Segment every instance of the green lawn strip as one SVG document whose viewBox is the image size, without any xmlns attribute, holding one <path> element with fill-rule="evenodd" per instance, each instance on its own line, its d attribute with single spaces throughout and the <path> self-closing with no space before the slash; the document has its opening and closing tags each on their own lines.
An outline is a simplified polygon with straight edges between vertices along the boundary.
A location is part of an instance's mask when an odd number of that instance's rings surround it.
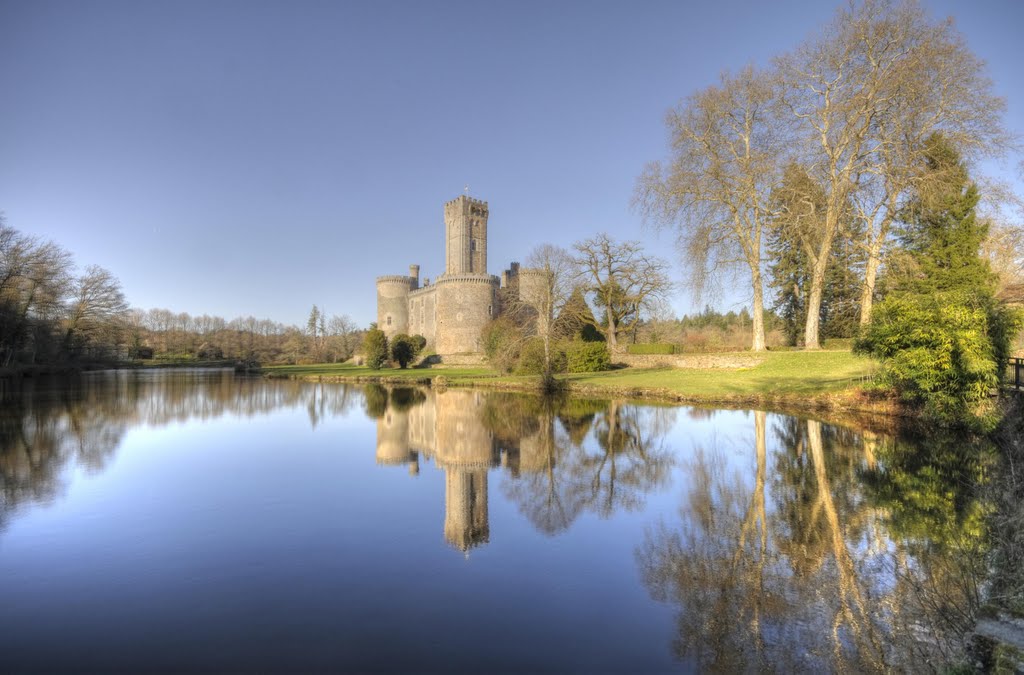
<svg viewBox="0 0 1024 675">
<path fill-rule="evenodd" d="M 869 359 L 854 355 L 849 352 L 784 352 L 766 354 L 763 362 L 755 367 L 735 370 L 717 369 L 679 369 L 667 368 L 645 369 L 628 369 L 590 374 L 568 375 L 568 381 L 584 385 L 644 389 L 660 389 L 695 396 L 729 396 L 791 394 L 813 394 L 833 392 L 857 385 L 874 371 L 874 363 Z"/>
<path fill-rule="evenodd" d="M 739 397 L 755 395 L 811 395 L 835 392 L 857 385 L 875 369 L 870 359 L 841 351 L 816 352 L 777 352 L 764 354 L 762 363 L 752 368 L 738 369 L 718 369 L 632 368 L 596 373 L 563 376 L 566 381 L 589 388 L 660 390 L 699 397 Z M 272 377 L 290 377 L 316 379 L 370 379 L 420 381 L 441 376 L 451 385 L 467 385 L 474 384 L 531 388 L 536 382 L 536 377 L 501 375 L 485 367 L 461 368 L 385 369 L 377 370 L 346 364 L 316 364 L 310 365 L 269 367 L 264 370 Z"/>
<path fill-rule="evenodd" d="M 349 364 L 313 364 L 309 365 L 281 366 L 264 367 L 263 371 L 272 377 L 323 378 L 337 377 L 342 378 L 382 378 L 400 380 L 421 380 L 442 376 L 451 381 L 460 380 L 483 380 L 499 377 L 497 373 L 485 367 L 463 368 L 409 368 L 405 369 L 389 368 L 374 370 L 364 366 L 356 366 Z"/>
</svg>

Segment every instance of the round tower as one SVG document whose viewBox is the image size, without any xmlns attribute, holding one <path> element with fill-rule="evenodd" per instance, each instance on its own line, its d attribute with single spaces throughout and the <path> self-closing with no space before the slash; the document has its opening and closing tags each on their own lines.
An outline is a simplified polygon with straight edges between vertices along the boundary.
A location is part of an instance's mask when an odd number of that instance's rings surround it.
<svg viewBox="0 0 1024 675">
<path fill-rule="evenodd" d="M 445 355 L 476 353 L 482 352 L 481 335 L 483 328 L 497 313 L 499 278 L 495 276 L 475 275 L 444 275 L 435 282 L 436 321 L 435 332 L 435 348 L 438 354 Z"/>
<path fill-rule="evenodd" d="M 389 339 L 395 335 L 409 332 L 409 293 L 416 286 L 416 281 L 413 277 L 399 275 L 379 276 L 376 281 L 377 293 L 377 326 L 384 331 Z"/>
</svg>

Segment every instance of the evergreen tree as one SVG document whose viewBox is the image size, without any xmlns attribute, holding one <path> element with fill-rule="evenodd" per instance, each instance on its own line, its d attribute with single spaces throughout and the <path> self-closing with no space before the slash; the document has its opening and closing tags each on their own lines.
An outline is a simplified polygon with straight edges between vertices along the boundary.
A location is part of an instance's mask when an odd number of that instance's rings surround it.
<svg viewBox="0 0 1024 675">
<path fill-rule="evenodd" d="M 384 332 L 377 327 L 376 323 L 372 323 L 364 338 L 363 348 L 366 358 L 366 365 L 372 369 L 377 370 L 383 367 L 387 361 L 389 356 L 389 347 L 387 338 Z"/>
<path fill-rule="evenodd" d="M 932 135 L 924 145 L 917 193 L 903 212 L 897 238 L 904 248 L 894 259 L 884 284 L 889 293 L 873 310 L 872 321 L 858 348 L 883 360 L 882 382 L 894 388 L 904 401 L 922 406 L 934 417 L 952 424 L 978 424 L 988 419 L 990 391 L 997 386 L 1009 352 L 1010 336 L 1019 319 L 995 300 L 995 278 L 979 249 L 987 233 L 987 224 L 975 216 L 980 195 L 955 148 L 940 135 Z"/>
<path fill-rule="evenodd" d="M 554 330 L 556 336 L 571 340 L 582 340 L 588 342 L 601 342 L 605 340 L 604 336 L 594 327 L 597 323 L 581 289 L 576 287 L 566 302 L 562 310 L 555 319 Z"/>
</svg>

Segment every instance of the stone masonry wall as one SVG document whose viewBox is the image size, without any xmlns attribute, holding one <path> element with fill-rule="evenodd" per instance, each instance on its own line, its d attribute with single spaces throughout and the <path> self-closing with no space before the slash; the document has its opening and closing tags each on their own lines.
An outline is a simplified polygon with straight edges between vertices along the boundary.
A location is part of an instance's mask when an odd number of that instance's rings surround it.
<svg viewBox="0 0 1024 675">
<path fill-rule="evenodd" d="M 497 310 L 497 292 L 499 281 L 497 277 L 478 275 L 445 275 L 437 280 L 435 293 L 436 309 L 436 350 L 439 355 L 481 352 L 481 331 Z"/>
</svg>

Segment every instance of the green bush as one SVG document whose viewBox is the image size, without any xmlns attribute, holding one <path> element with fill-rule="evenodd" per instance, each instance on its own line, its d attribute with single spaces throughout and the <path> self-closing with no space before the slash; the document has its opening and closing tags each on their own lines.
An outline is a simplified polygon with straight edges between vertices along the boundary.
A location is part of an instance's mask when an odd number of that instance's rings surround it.
<svg viewBox="0 0 1024 675">
<path fill-rule="evenodd" d="M 627 346 L 627 353 L 637 355 L 670 355 L 675 353 L 675 345 L 670 343 L 651 343 L 649 344 L 631 344 Z"/>
<path fill-rule="evenodd" d="M 565 356 L 569 373 L 580 373 L 604 371 L 610 369 L 610 355 L 605 342 L 593 342 L 575 341 L 565 345 Z"/>
<path fill-rule="evenodd" d="M 370 369 L 378 370 L 382 368 L 388 360 L 389 354 L 389 347 L 387 338 L 384 332 L 376 327 L 376 325 L 372 325 L 370 330 L 368 330 L 364 338 L 363 347 L 366 357 L 366 364 Z"/>
<path fill-rule="evenodd" d="M 892 387 L 905 402 L 922 406 L 929 415 L 943 422 L 953 424 L 982 420 L 990 391 L 999 384 L 999 372 L 1004 361 L 997 361 L 997 354 L 1005 353 L 1005 337 L 998 335 L 1014 324 L 1013 317 L 1004 317 L 1001 308 L 986 305 L 983 299 L 963 291 L 930 294 L 892 294 L 875 307 L 870 325 L 856 345 L 858 351 L 869 353 L 880 359 L 883 365 L 878 378 L 881 385 Z"/>
<path fill-rule="evenodd" d="M 404 334 L 399 334 L 392 337 L 390 352 L 392 360 L 398 363 L 399 367 L 403 369 L 417 357 L 426 343 L 426 339 L 419 335 L 411 336 Z"/>
<path fill-rule="evenodd" d="M 545 371 L 545 355 L 543 338 L 533 338 L 526 342 L 519 354 L 519 358 L 514 370 L 516 375 L 542 375 Z M 559 346 L 551 345 L 551 373 L 566 373 L 566 354 Z"/>
</svg>

